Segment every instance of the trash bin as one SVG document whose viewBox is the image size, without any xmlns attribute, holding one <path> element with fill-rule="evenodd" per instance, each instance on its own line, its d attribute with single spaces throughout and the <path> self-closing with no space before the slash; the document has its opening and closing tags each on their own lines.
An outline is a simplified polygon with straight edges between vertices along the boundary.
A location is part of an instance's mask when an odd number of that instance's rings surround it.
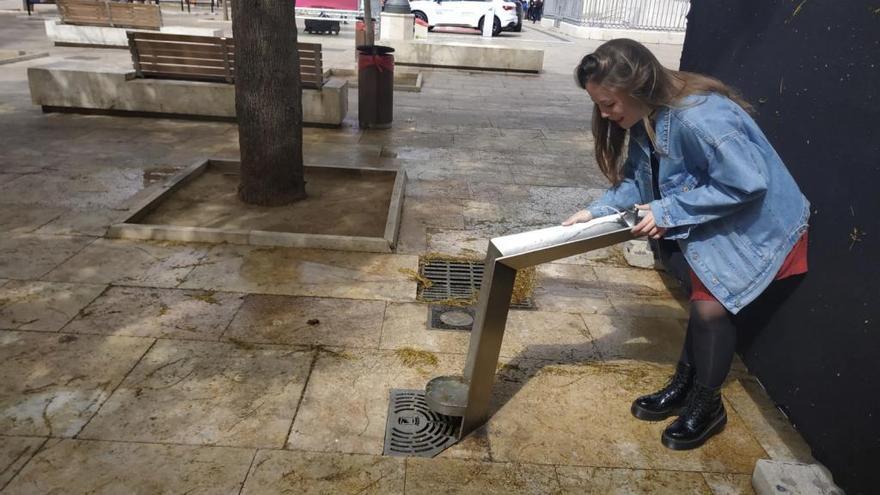
<svg viewBox="0 0 880 495">
<path fill-rule="evenodd" d="M 390 128 L 393 118 L 394 59 L 392 53 L 395 49 L 385 46 L 358 46 L 358 104 L 359 126 L 363 128 L 372 128 L 383 129 Z"/>
</svg>

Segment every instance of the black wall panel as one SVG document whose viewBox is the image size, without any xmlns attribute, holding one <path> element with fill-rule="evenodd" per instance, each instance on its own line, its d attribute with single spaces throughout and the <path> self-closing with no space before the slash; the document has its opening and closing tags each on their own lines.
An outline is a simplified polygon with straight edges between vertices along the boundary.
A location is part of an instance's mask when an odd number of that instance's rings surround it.
<svg viewBox="0 0 880 495">
<path fill-rule="evenodd" d="M 801 280 L 789 280 L 747 311 L 740 328 L 740 351 L 751 372 L 756 375 L 809 443 L 817 459 L 831 469 L 838 484 L 850 494 L 880 493 L 880 285 L 880 2 L 871 0 L 693 0 L 680 68 L 712 75 L 740 89 L 758 109 L 757 120 L 812 203 L 809 252 L 810 272 Z"/>
</svg>

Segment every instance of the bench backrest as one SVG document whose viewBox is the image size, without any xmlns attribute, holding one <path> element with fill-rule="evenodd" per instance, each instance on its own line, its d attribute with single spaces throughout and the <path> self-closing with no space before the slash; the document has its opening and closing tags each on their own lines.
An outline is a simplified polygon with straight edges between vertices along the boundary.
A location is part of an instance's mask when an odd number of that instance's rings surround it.
<svg viewBox="0 0 880 495">
<path fill-rule="evenodd" d="M 159 5 L 128 3 L 109 1 L 81 0 L 57 0 L 57 6 L 63 23 L 68 24 L 86 25 L 158 30 L 162 25 L 161 11 Z"/>
<path fill-rule="evenodd" d="M 136 32 L 127 32 L 132 60 L 137 77 L 214 81 L 233 83 L 235 77 L 234 56 L 234 42 L 232 38 Z M 298 48 L 300 59 L 301 84 L 303 88 L 321 88 L 324 82 L 321 55 L 321 44 L 299 43 Z"/>
</svg>

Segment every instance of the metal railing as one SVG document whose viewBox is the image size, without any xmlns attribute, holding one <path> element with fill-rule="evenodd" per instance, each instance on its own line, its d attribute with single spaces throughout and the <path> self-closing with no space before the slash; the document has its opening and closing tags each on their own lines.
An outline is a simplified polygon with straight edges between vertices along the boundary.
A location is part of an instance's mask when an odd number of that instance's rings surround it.
<svg viewBox="0 0 880 495">
<path fill-rule="evenodd" d="M 544 16 L 584 26 L 595 27 L 671 31 L 684 31 L 686 27 L 686 17 L 690 4 L 690 0 L 545 0 Z"/>
</svg>

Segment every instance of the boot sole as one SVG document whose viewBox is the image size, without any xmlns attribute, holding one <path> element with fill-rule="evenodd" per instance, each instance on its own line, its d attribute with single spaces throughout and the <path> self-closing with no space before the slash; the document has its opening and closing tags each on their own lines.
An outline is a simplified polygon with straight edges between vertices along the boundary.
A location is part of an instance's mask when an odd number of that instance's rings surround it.
<svg viewBox="0 0 880 495">
<path fill-rule="evenodd" d="M 668 448 L 674 450 L 689 450 L 697 448 L 701 446 L 710 438 L 723 430 L 726 424 L 727 420 L 726 412 L 723 413 L 703 434 L 696 438 L 689 440 L 679 440 L 668 437 L 664 432 L 661 437 L 662 444 Z"/>
<path fill-rule="evenodd" d="M 645 421 L 659 421 L 664 420 L 670 417 L 679 415 L 683 409 L 683 406 L 662 411 L 655 411 L 643 408 L 634 402 L 631 407 L 631 413 L 636 418 Z"/>
</svg>

